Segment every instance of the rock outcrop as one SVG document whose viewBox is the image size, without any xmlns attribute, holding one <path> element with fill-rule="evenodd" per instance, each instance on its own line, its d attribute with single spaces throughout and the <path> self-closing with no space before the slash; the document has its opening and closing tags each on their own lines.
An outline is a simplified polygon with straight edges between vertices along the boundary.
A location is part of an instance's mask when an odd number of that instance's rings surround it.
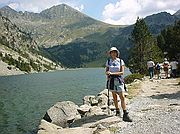
<svg viewBox="0 0 180 134">
<path fill-rule="evenodd" d="M 81 117 L 77 109 L 78 109 L 78 106 L 74 103 L 70 101 L 64 101 L 62 102 L 58 102 L 52 107 L 48 110 L 43 118 L 45 120 L 62 127 L 64 128 L 69 126 L 69 124 L 73 122 L 73 121 L 81 118 Z"/>
<path fill-rule="evenodd" d="M 74 103 L 70 101 L 66 101 L 60 102 L 57 103 L 48 110 L 41 121 L 41 123 L 39 126 L 38 134 L 46 134 L 50 133 L 57 134 L 76 134 L 74 133 L 83 134 L 109 134 L 113 133 L 117 131 L 125 125 L 122 121 L 121 117 L 114 116 L 115 114 L 115 107 L 113 103 L 113 98 L 111 93 L 109 94 L 110 96 L 110 105 L 108 108 L 108 91 L 109 90 L 105 89 L 96 96 L 90 95 L 84 97 L 83 100 L 83 105 L 79 106 L 78 106 Z"/>
</svg>

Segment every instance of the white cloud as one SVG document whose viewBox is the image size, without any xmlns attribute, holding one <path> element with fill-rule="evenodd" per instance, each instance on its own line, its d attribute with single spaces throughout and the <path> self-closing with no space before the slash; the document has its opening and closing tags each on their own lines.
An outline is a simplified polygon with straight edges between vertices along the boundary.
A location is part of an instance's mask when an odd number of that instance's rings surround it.
<svg viewBox="0 0 180 134">
<path fill-rule="evenodd" d="M 165 11 L 170 13 L 173 14 L 180 8 L 180 0 L 119 0 L 115 3 L 110 3 L 104 7 L 104 10 L 102 14 L 103 16 L 103 20 L 104 22 L 113 24 L 118 25 L 124 25 L 136 23 L 135 22 L 138 16 L 141 17 L 145 17 L 148 15 L 149 15 L 160 12 Z"/>
<path fill-rule="evenodd" d="M 26 0 L 13 0 L 13 2 L 8 2 L 8 5 L 12 8 L 16 10 L 23 11 L 37 12 L 41 12 L 43 10 L 51 7 L 55 5 L 64 4 L 62 3 L 67 4 L 80 11 L 84 10 L 84 5 L 80 4 L 77 3 L 76 0 L 30 0 L 32 1 Z"/>
</svg>

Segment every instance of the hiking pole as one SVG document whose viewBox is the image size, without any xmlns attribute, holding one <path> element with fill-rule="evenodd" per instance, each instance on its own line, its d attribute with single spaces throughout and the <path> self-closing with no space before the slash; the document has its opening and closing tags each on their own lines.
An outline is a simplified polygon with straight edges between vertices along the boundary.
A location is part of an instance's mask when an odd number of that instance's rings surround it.
<svg viewBox="0 0 180 134">
<path fill-rule="evenodd" d="M 110 115 L 110 106 L 109 108 L 110 104 L 109 91 L 109 89 L 110 85 L 109 87 L 110 82 L 109 84 L 110 80 L 108 78 L 106 85 L 106 86 L 108 90 L 108 115 Z"/>
</svg>

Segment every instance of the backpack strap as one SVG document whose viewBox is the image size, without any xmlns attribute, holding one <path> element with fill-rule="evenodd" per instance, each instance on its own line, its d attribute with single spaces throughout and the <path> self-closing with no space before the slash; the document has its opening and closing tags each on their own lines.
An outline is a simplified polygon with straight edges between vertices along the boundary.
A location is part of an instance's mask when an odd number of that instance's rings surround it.
<svg viewBox="0 0 180 134">
<path fill-rule="evenodd" d="M 108 58 L 108 64 L 110 67 L 110 58 Z"/>
<path fill-rule="evenodd" d="M 119 59 L 118 62 L 120 62 L 120 68 L 122 64 L 122 59 Z M 110 58 L 108 58 L 108 64 L 110 67 Z"/>
</svg>

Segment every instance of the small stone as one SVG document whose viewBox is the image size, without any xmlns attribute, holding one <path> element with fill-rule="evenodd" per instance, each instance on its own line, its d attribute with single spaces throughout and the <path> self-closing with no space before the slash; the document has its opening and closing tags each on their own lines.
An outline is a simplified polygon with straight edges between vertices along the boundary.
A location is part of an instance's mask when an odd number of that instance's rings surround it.
<svg viewBox="0 0 180 134">
<path fill-rule="evenodd" d="M 90 103 L 91 101 L 91 106 L 97 106 L 98 105 L 98 101 L 95 99 L 91 99 Z"/>
<path fill-rule="evenodd" d="M 98 124 L 97 127 L 97 129 L 106 129 L 106 127 L 101 124 Z"/>
<path fill-rule="evenodd" d="M 91 106 L 90 106 L 86 104 L 85 104 L 83 105 L 82 105 L 77 109 L 80 114 L 83 115 L 90 110 Z"/>
</svg>

